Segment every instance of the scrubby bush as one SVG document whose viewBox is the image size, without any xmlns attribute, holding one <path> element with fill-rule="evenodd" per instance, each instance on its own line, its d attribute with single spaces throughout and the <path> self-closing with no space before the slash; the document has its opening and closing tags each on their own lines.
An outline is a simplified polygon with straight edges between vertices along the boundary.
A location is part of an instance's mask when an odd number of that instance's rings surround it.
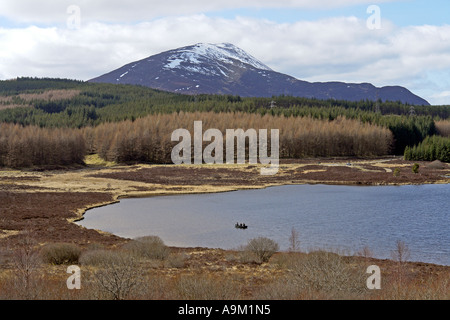
<svg viewBox="0 0 450 320">
<path fill-rule="evenodd" d="M 44 262 L 55 265 L 68 264 L 77 264 L 82 252 L 81 248 L 74 244 L 70 243 L 55 243 L 53 244 L 49 244 L 43 247 L 41 251 L 42 258 Z"/>
<path fill-rule="evenodd" d="M 274 240 L 267 238 L 263 237 L 259 237 L 250 240 L 245 248 L 245 250 L 253 253 L 257 257 L 260 262 L 268 262 L 272 255 L 279 250 L 279 246 Z"/>
<path fill-rule="evenodd" d="M 352 270 L 349 265 L 345 262 L 343 257 L 335 253 L 323 251 L 315 251 L 299 258 L 295 261 L 291 262 L 292 280 L 302 291 L 306 291 L 313 295 L 318 293 L 325 294 L 331 298 L 338 298 L 342 296 L 348 297 L 352 294 L 361 294 L 365 289 L 365 270 Z"/>
<path fill-rule="evenodd" d="M 400 169 L 399 168 L 395 168 L 393 172 L 394 177 L 398 177 L 400 174 Z"/>
<path fill-rule="evenodd" d="M 143 258 L 160 260 L 164 260 L 168 257 L 170 253 L 170 249 L 165 245 L 162 239 L 157 236 L 146 236 L 144 237 L 140 237 L 133 240 L 126 244 L 124 248 L 139 257 Z"/>
</svg>

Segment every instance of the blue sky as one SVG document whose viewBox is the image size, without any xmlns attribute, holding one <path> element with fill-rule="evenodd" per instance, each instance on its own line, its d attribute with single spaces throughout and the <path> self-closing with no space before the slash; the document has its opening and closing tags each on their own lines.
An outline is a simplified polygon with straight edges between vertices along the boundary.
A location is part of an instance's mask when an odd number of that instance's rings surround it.
<svg viewBox="0 0 450 320">
<path fill-rule="evenodd" d="M 366 12 L 368 4 L 358 4 L 360 5 L 347 6 L 339 8 L 329 8 L 325 7 L 317 8 L 238 8 L 209 12 L 207 15 L 213 17 L 220 17 L 232 19 L 237 16 L 241 16 L 257 18 L 262 18 L 282 23 L 294 22 L 301 20 L 307 20 L 311 21 L 325 18 L 343 16 L 354 16 L 363 19 L 367 18 L 368 14 Z M 392 2 L 377 4 L 380 8 L 382 12 L 382 18 L 390 20 L 399 26 L 405 26 L 429 24 L 434 25 L 450 24 L 450 0 L 416 0 L 406 1 Z"/>
<path fill-rule="evenodd" d="M 0 5 L 0 80 L 21 76 L 47 76 L 87 80 L 133 61 L 167 50 L 200 42 L 218 43 L 229 42 L 240 47 L 273 69 L 307 81 L 324 81 L 369 82 L 377 86 L 398 85 L 404 86 L 434 104 L 450 104 L 450 0 L 371 0 L 292 0 L 288 1 L 228 0 L 171 0 L 159 1 L 137 0 L 58 0 L 1 0 Z M 366 21 L 370 16 L 366 10 L 372 4 L 380 8 L 381 28 L 372 31 L 367 28 Z M 73 29 L 68 22 L 73 15 L 67 10 L 72 4 L 80 9 L 79 24 Z"/>
</svg>

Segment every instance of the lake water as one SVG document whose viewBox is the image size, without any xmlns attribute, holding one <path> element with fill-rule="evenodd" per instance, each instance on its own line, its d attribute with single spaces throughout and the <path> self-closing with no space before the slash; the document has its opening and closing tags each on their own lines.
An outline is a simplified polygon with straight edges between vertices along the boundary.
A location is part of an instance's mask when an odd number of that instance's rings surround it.
<svg viewBox="0 0 450 320">
<path fill-rule="evenodd" d="M 261 236 L 270 238 L 278 242 L 282 251 L 289 248 L 289 239 L 293 226 L 299 234 L 300 250 L 305 251 L 316 249 L 338 250 L 352 254 L 367 246 L 376 258 L 390 258 L 390 251 L 394 249 L 398 239 L 407 244 L 411 252 L 410 260 L 450 265 L 450 226 L 449 222 L 450 204 L 450 184 L 445 185 L 387 186 L 366 187 L 319 185 L 292 185 L 253 190 L 245 190 L 223 193 L 165 196 L 125 199 L 116 204 L 90 210 L 85 215 L 85 219 L 78 223 L 84 227 L 98 229 L 129 238 L 157 234 L 168 246 L 203 247 L 233 249 L 246 244 L 249 239 Z M 249 229 L 243 230 L 234 227 L 237 222 L 247 224 Z"/>
</svg>

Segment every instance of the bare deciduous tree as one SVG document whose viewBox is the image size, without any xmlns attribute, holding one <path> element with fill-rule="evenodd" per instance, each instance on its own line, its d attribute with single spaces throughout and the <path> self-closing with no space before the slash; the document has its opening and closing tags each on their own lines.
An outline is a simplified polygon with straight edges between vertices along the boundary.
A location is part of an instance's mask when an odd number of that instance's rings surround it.
<svg viewBox="0 0 450 320">
<path fill-rule="evenodd" d="M 396 245 L 395 249 L 391 251 L 391 256 L 393 260 L 397 262 L 396 278 L 397 282 L 397 291 L 400 292 L 401 286 L 405 285 L 404 284 L 406 272 L 405 263 L 409 260 L 410 256 L 410 252 L 409 248 L 406 243 L 400 240 L 396 241 Z"/>
<path fill-rule="evenodd" d="M 399 239 L 396 243 L 396 247 L 395 249 L 391 251 L 391 256 L 393 260 L 398 262 L 400 264 L 404 264 L 410 257 L 410 252 L 409 248 L 406 244 L 406 243 L 400 240 Z"/>
<path fill-rule="evenodd" d="M 372 252 L 368 246 L 364 246 L 358 253 L 357 251 L 357 255 L 365 258 L 366 259 L 371 258 L 373 257 L 373 253 Z"/>
<path fill-rule="evenodd" d="M 296 252 L 300 250 L 300 245 L 299 234 L 297 230 L 293 227 L 292 226 L 291 233 L 291 234 L 289 238 L 290 248 L 289 246 L 289 251 Z"/>
<path fill-rule="evenodd" d="M 101 293 L 114 300 L 123 300 L 128 298 L 139 285 L 142 277 L 143 273 L 136 258 L 129 254 L 122 252 L 111 252 L 108 258 L 101 263 L 99 270 L 96 271 L 94 275 L 95 282 Z"/>
<path fill-rule="evenodd" d="M 13 271 L 14 277 L 13 284 L 20 299 L 36 299 L 39 294 L 39 286 L 38 284 L 40 276 L 38 272 L 41 262 L 38 249 L 36 247 L 37 243 L 32 236 L 32 231 L 28 229 L 23 232 L 23 236 L 19 243 L 17 248 L 15 248 L 12 256 L 12 260 L 14 268 Z"/>
</svg>

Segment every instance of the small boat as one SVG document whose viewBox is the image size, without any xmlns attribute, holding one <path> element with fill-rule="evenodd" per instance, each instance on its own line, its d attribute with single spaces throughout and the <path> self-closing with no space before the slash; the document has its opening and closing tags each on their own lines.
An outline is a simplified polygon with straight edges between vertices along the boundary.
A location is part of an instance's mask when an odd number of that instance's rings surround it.
<svg viewBox="0 0 450 320">
<path fill-rule="evenodd" d="M 235 228 L 240 229 L 247 229 L 248 227 L 248 226 L 242 223 L 241 224 L 237 223 L 236 222 Z"/>
</svg>

